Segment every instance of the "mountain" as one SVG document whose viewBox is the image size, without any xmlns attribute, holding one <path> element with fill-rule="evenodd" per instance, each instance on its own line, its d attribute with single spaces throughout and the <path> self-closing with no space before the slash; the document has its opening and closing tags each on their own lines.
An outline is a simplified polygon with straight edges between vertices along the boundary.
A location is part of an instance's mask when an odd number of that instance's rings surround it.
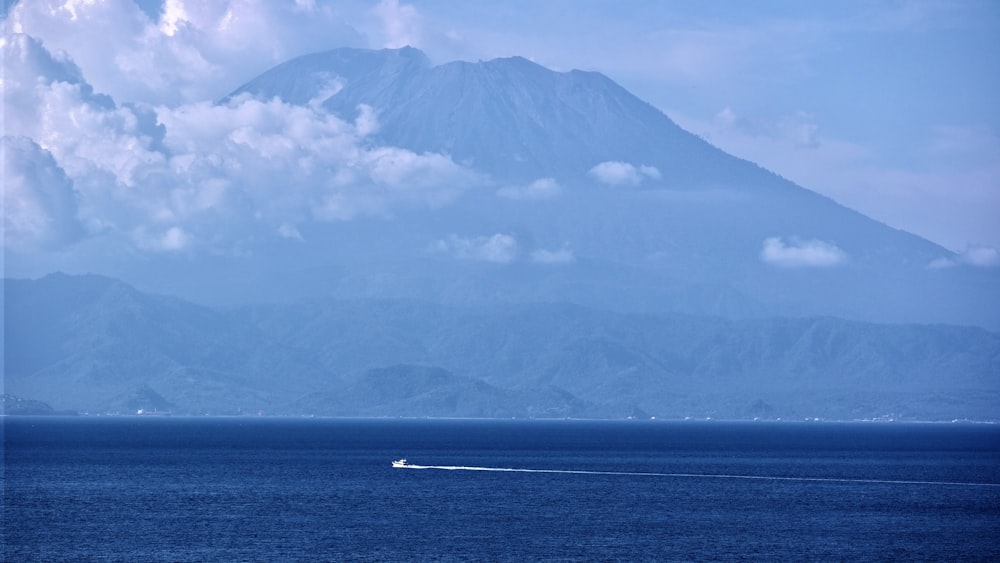
<svg viewBox="0 0 1000 563">
<path fill-rule="evenodd" d="M 240 130 L 221 144 L 255 143 L 277 155 L 197 147 L 212 185 L 194 205 L 205 209 L 190 247 L 183 227 L 169 229 L 140 247 L 79 244 L 59 255 L 78 267 L 93 256 L 113 256 L 117 278 L 61 275 L 4 280 L 4 391 L 60 410 L 123 413 L 151 410 L 190 414 L 267 414 L 349 416 L 512 416 L 794 418 L 1000 419 L 1000 270 L 963 265 L 958 256 L 924 239 L 889 227 L 708 144 L 599 73 L 551 71 L 520 57 L 434 65 L 419 50 L 340 49 L 293 59 L 260 75 L 221 100 L 235 115 L 295 116 L 293 128 L 321 127 L 330 134 L 302 137 L 339 157 L 323 161 L 314 150 L 286 152 L 294 133 Z M 178 170 L 199 155 L 173 156 L 164 137 L 162 159 Z M 112 237 L 129 233 L 103 221 L 89 225 Z M 302 156 L 293 169 L 281 166 L 286 153 Z M 250 166 L 246 154 L 261 156 L 263 167 Z M 24 153 L 43 154 L 29 142 Z"/>
<path fill-rule="evenodd" d="M 352 122 L 371 111 L 377 120 L 369 139 L 371 146 L 398 146 L 418 154 L 440 153 L 478 173 L 479 184 L 464 187 L 456 200 L 427 209 L 397 209 L 388 218 L 374 217 L 312 227 L 306 239 L 331 242 L 303 252 L 309 256 L 283 270 L 282 290 L 296 295 L 425 299 L 453 303 L 562 301 L 621 311 L 711 314 L 735 318 L 826 315 L 878 322 L 939 322 L 1000 328 L 1000 274 L 995 269 L 935 266 L 961 262 L 953 253 L 919 237 L 889 227 L 708 144 L 598 72 L 554 72 L 520 57 L 434 65 L 417 49 L 380 50 L 341 49 L 294 58 L 238 88 L 225 102 L 244 95 L 308 105 Z"/>
<path fill-rule="evenodd" d="M 829 418 L 994 419 L 1000 418 L 1000 335 L 976 328 L 935 325 L 885 325 L 829 318 L 776 318 L 733 320 L 702 315 L 617 313 L 569 304 L 450 306 L 426 302 L 391 300 L 323 300 L 232 308 L 206 308 L 179 299 L 147 294 L 111 278 L 55 274 L 36 280 L 4 280 L 6 351 L 4 366 L 6 392 L 70 411 L 131 413 L 140 409 L 189 414 L 268 414 L 346 416 L 605 417 Z"/>
</svg>

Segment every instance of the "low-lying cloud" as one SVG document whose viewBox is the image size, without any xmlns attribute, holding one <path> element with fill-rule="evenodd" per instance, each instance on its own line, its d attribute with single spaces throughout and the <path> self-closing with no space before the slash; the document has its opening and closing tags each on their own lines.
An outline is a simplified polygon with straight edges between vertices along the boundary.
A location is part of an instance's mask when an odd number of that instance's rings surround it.
<svg viewBox="0 0 1000 563">
<path fill-rule="evenodd" d="M 775 266 L 789 268 L 827 268 L 841 265 L 847 261 L 847 254 L 834 244 L 816 239 L 801 239 L 795 238 L 785 239 L 781 237 L 770 237 L 763 241 L 760 259 L 764 262 Z"/>
<path fill-rule="evenodd" d="M 463 237 L 452 235 L 445 239 L 437 241 L 433 246 L 433 250 L 445 253 L 459 259 L 500 263 L 510 263 L 517 259 L 520 253 L 519 245 L 515 237 L 509 234 L 497 233 L 489 236 Z"/>
<path fill-rule="evenodd" d="M 636 166 L 630 163 L 618 161 L 605 161 L 596 165 L 588 171 L 588 175 L 600 182 L 612 186 L 637 186 L 647 179 L 656 180 L 661 178 L 660 172 L 656 167 L 644 165 Z"/>
<path fill-rule="evenodd" d="M 961 255 L 962 261 L 967 264 L 980 267 L 993 267 L 1000 266 L 1000 250 L 995 248 L 983 245 L 973 245 L 968 247 Z"/>
<path fill-rule="evenodd" d="M 958 254 L 953 258 L 946 257 L 938 258 L 930 263 L 929 267 L 933 269 L 954 267 L 963 265 L 986 268 L 1000 267 L 1000 251 L 996 248 L 984 245 L 968 245 L 965 250 Z"/>
<path fill-rule="evenodd" d="M 439 240 L 431 245 L 431 251 L 449 256 L 456 259 L 504 264 L 522 260 L 538 264 L 568 264 L 577 261 L 574 253 L 567 247 L 555 250 L 539 248 L 529 251 L 525 250 L 514 235 L 503 233 L 497 233 L 487 236 L 462 237 L 452 234 L 448 238 Z"/>
</svg>

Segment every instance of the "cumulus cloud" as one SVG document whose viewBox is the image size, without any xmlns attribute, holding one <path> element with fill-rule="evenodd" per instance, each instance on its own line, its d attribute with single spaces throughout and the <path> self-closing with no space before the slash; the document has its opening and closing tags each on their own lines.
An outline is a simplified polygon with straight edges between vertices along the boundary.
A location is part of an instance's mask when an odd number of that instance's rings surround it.
<svg viewBox="0 0 1000 563">
<path fill-rule="evenodd" d="M 557 197 L 561 194 L 562 188 L 554 178 L 540 178 L 527 185 L 517 186 L 508 186 L 501 188 L 497 191 L 497 195 L 503 198 L 515 200 L 535 200 L 552 199 Z"/>
<path fill-rule="evenodd" d="M 630 163 L 618 161 L 606 161 L 596 165 L 588 171 L 588 175 L 601 182 L 611 186 L 636 186 L 648 179 L 657 180 L 662 176 L 656 167 L 644 165 L 636 166 Z"/>
<path fill-rule="evenodd" d="M 279 100 L 262 101 L 244 97 L 223 106 L 206 103 L 186 105 L 175 110 L 161 109 L 160 119 L 166 128 L 164 144 L 172 154 L 169 163 L 170 175 L 189 188 L 175 191 L 178 210 L 195 211 L 214 206 L 231 197 L 240 205 L 251 204 L 257 216 L 283 223 L 305 220 L 347 220 L 362 215 L 386 215 L 399 205 L 441 206 L 458 196 L 464 188 L 479 182 L 477 175 L 437 153 L 420 154 L 394 147 L 369 147 L 364 139 L 371 130 L 366 121 L 352 125 L 330 114 L 320 113 L 309 107 L 286 104 Z M 216 181 L 215 193 L 206 194 L 207 180 Z"/>
<path fill-rule="evenodd" d="M 481 236 L 468 238 L 451 235 L 446 239 L 437 241 L 433 246 L 434 250 L 449 254 L 459 259 L 491 262 L 498 263 L 508 263 L 517 259 L 520 251 L 518 243 L 515 237 L 508 234 L 497 233 L 490 236 Z"/>
<path fill-rule="evenodd" d="M 142 102 L 171 105 L 205 99 L 218 99 L 237 87 L 247 78 L 291 57 L 337 46 L 362 46 L 365 42 L 357 31 L 343 23 L 334 8 L 313 2 L 276 2 L 268 0 L 222 0 L 211 2 L 188 0 L 166 0 L 157 18 L 152 19 L 131 0 L 78 1 L 74 0 L 33 0 L 19 3 L 8 14 L 7 29 L 39 38 L 51 52 L 69 52 L 95 88 L 123 102 Z"/>
<path fill-rule="evenodd" d="M 766 263 L 776 266 L 789 268 L 812 267 L 828 268 L 841 265 L 847 261 L 847 254 L 834 244 L 816 239 L 809 239 L 803 240 L 796 238 L 786 240 L 780 237 L 772 237 L 764 240 L 759 258 Z"/>
<path fill-rule="evenodd" d="M 5 35 L 0 41 L 4 62 L 4 76 L 0 86 L 3 92 L 4 111 L 0 115 L 5 133 L 20 132 L 33 128 L 36 133 L 42 125 L 54 125 L 44 122 L 64 117 L 49 110 L 49 96 L 53 89 L 62 86 L 62 90 L 75 90 L 82 102 L 99 107 L 107 107 L 113 105 L 108 96 L 97 96 L 85 81 L 79 67 L 64 53 L 50 53 L 37 38 L 17 33 Z M 56 107 L 58 111 L 64 108 Z"/>
<path fill-rule="evenodd" d="M 382 25 L 383 41 L 383 48 L 400 48 L 406 46 L 415 46 L 421 44 L 420 15 L 414 6 L 410 4 L 400 4 L 398 0 L 382 0 L 373 8 L 372 13 L 379 18 Z"/>
<path fill-rule="evenodd" d="M 351 219 L 363 215 L 389 216 L 399 206 L 443 206 L 467 188 L 480 182 L 482 178 L 443 155 L 375 145 L 369 139 L 378 126 L 373 110 L 363 105 L 355 122 L 346 122 L 314 106 L 241 96 L 220 104 L 204 101 L 176 105 L 118 104 L 111 97 L 96 93 L 70 58 L 50 53 L 36 38 L 14 34 L 2 45 L 8 72 L 2 86 L 5 103 L 9 103 L 3 124 L 6 134 L 33 140 L 35 151 L 49 156 L 43 161 L 26 150 L 11 151 L 5 170 L 18 191 L 5 212 L 13 244 L 26 244 L 30 239 L 63 240 L 65 236 L 42 235 L 40 216 L 66 224 L 69 233 L 74 217 L 92 233 L 113 233 L 130 238 L 138 249 L 173 251 L 208 245 L 218 252 L 261 229 L 271 236 L 299 239 L 283 225 Z M 61 212 L 69 204 L 41 206 L 41 193 L 73 193 L 75 212 Z M 64 232 L 51 225 L 44 232 Z"/>
<path fill-rule="evenodd" d="M 29 250 L 58 248 L 77 240 L 85 231 L 77 216 L 78 207 L 72 183 L 48 152 L 29 139 L 22 138 L 3 137 L 0 143 L 3 155 L 3 196 L 0 201 L 3 217 L 4 247 Z"/>
</svg>

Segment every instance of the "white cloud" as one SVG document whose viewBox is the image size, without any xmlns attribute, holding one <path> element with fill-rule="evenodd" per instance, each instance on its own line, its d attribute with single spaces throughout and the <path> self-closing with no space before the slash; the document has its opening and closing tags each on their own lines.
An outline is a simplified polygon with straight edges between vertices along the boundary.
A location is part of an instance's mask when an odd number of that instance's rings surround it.
<svg viewBox="0 0 1000 563">
<path fill-rule="evenodd" d="M 372 108 L 361 107 L 359 119 L 350 124 L 315 107 L 291 105 L 276 99 L 264 102 L 244 95 L 221 105 L 205 101 L 172 106 L 118 105 L 110 97 L 96 94 L 70 60 L 51 55 L 39 41 L 25 35 L 15 35 L 3 45 L 8 70 L 2 93 L 16 110 L 5 112 L 5 133 L 32 139 L 49 158 L 47 167 L 64 175 L 62 192 L 73 193 L 74 213 L 47 211 L 49 220 L 64 222 L 68 233 L 76 216 L 93 233 L 113 233 L 131 238 L 136 247 L 149 250 L 181 250 L 211 243 L 213 253 L 222 251 L 261 228 L 270 236 L 294 235 L 280 226 L 313 221 L 347 220 L 362 215 L 388 216 L 399 206 L 441 206 L 451 201 L 466 188 L 482 181 L 478 175 L 437 153 L 419 154 L 395 147 L 373 146 L 368 136 L 378 128 Z M 12 244 L 27 245 L 29 239 L 42 239 L 40 222 L 39 199 L 12 200 L 4 220 L 10 222 Z M 23 176 L 25 151 L 12 151 L 6 171 Z M 24 194 L 37 192 L 50 184 L 24 185 Z M 51 225 L 45 232 L 65 232 Z"/>
<path fill-rule="evenodd" d="M 515 200 L 535 200 L 552 199 L 557 197 L 561 194 L 562 188 L 554 178 L 540 178 L 527 185 L 519 186 L 508 186 L 501 188 L 497 191 L 497 195 L 503 198 Z"/>
<path fill-rule="evenodd" d="M 276 2 L 268 0 L 223 0 L 211 2 L 187 0 L 167 0 L 157 21 L 153 21 L 131 0 L 78 1 L 66 0 L 33 0 L 19 3 L 8 14 L 8 29 L 38 37 L 51 52 L 62 51 L 70 54 L 96 89 L 109 94 L 119 101 L 174 105 L 185 102 L 221 98 L 250 77 L 294 56 L 341 46 L 361 46 L 364 41 L 357 31 L 343 23 L 334 9 L 311 2 Z"/>
<path fill-rule="evenodd" d="M 532 262 L 547 264 L 558 264 L 571 263 L 575 261 L 575 256 L 569 249 L 565 248 L 558 250 L 554 250 L 537 249 L 530 254 Z"/>
<path fill-rule="evenodd" d="M 764 240 L 760 256 L 761 260 L 769 264 L 781 267 L 793 268 L 804 267 L 832 267 L 841 265 L 847 261 L 847 254 L 834 244 L 815 239 L 801 240 L 793 237 L 787 241 L 779 237 L 772 237 Z"/>
<path fill-rule="evenodd" d="M 196 188 L 184 200 L 203 190 L 205 179 L 218 179 L 237 187 L 239 200 L 250 203 L 259 215 L 278 224 L 311 219 L 328 220 L 347 220 L 362 215 L 386 215 L 399 205 L 439 206 L 450 202 L 466 188 L 480 181 L 477 175 L 438 153 L 417 154 L 397 147 L 367 147 L 364 138 L 370 131 L 370 120 L 364 119 L 353 125 L 307 107 L 290 105 L 275 99 L 264 103 L 244 96 L 223 107 L 206 103 L 183 106 L 174 110 L 160 108 L 161 120 L 167 131 L 164 142 L 174 155 L 171 160 L 173 174 Z M 200 207 L 194 202 L 187 201 L 188 210 Z"/>
<path fill-rule="evenodd" d="M 961 255 L 962 262 L 969 265 L 981 267 L 995 267 L 1000 266 L 1000 252 L 997 248 L 981 245 L 969 245 Z"/>
<path fill-rule="evenodd" d="M 951 268 L 964 265 L 969 266 L 987 268 L 996 267 L 1000 266 L 1000 252 L 997 248 L 984 245 L 968 245 L 963 251 L 951 257 L 941 257 L 934 260 L 928 264 L 928 268 L 933 269 Z"/>
<path fill-rule="evenodd" d="M 27 138 L 13 138 L 4 136 L 0 141 L 3 155 L 3 195 L 0 202 L 3 218 L 4 248 L 31 250 L 58 248 L 76 240 L 85 233 L 77 216 L 78 208 L 72 183 L 49 153 Z"/>
<path fill-rule="evenodd" d="M 164 0 L 159 28 L 165 35 L 172 37 L 178 30 L 178 28 L 189 20 L 189 16 L 184 7 L 183 2 L 176 0 Z"/>
<path fill-rule="evenodd" d="M 661 173 L 656 167 L 652 166 L 645 165 L 641 165 L 638 169 L 641 174 L 647 178 L 654 180 L 658 180 L 661 179 Z"/>
<path fill-rule="evenodd" d="M 521 246 L 513 235 L 501 233 L 497 233 L 489 236 L 463 237 L 452 235 L 445 239 L 436 241 L 431 247 L 432 251 L 449 255 L 457 259 L 501 263 L 509 263 L 519 259 L 522 255 Z M 530 252 L 527 257 L 532 262 L 542 264 L 562 264 L 571 263 L 576 260 L 574 255 L 567 247 L 558 250 L 536 249 Z"/>
<path fill-rule="evenodd" d="M 659 179 L 661 175 L 659 170 L 652 166 L 642 165 L 638 167 L 630 163 L 618 161 L 605 161 L 596 165 L 588 171 L 588 175 L 597 180 L 608 185 L 615 186 L 627 185 L 636 186 L 646 179 Z"/>
<path fill-rule="evenodd" d="M 450 200 L 463 188 L 478 181 L 478 175 L 454 163 L 449 157 L 436 153 L 417 154 L 408 150 L 394 147 L 379 147 L 362 152 L 360 162 L 368 176 L 375 184 L 390 191 L 403 199 L 414 198 L 430 205 L 440 205 Z"/>
<path fill-rule="evenodd" d="M 176 226 L 171 226 L 162 231 L 150 234 L 150 229 L 143 227 L 136 228 L 133 233 L 133 238 L 140 249 L 156 252 L 173 252 L 180 251 L 191 246 L 193 239 L 183 228 Z"/>
<path fill-rule="evenodd" d="M 446 239 L 437 241 L 433 246 L 434 250 L 449 254 L 459 259 L 491 262 L 498 263 L 508 263 L 514 261 L 519 255 L 519 246 L 516 238 L 508 234 L 497 233 L 490 236 L 482 236 L 467 238 L 451 235 Z"/>
<path fill-rule="evenodd" d="M 366 137 L 378 131 L 379 127 L 377 115 L 374 109 L 370 106 L 365 104 L 358 105 L 358 115 L 355 120 L 354 125 L 359 136 Z"/>
<path fill-rule="evenodd" d="M 398 0 L 381 0 L 371 11 L 378 17 L 382 24 L 383 42 L 383 48 L 400 48 L 406 46 L 419 46 L 421 42 L 421 28 L 420 15 L 412 4 L 400 4 Z"/>
</svg>

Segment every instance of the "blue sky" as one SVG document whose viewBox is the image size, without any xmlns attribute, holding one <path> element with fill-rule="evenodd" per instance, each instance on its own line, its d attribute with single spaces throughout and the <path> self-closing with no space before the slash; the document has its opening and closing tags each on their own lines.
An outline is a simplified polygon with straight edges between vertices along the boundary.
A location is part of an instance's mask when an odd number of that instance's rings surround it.
<svg viewBox="0 0 1000 563">
<path fill-rule="evenodd" d="M 921 235 L 950 249 L 995 262 L 1000 241 L 1000 3 L 990 1 L 678 2 L 553 0 L 493 2 L 408 1 L 226 0 L 211 2 L 144 0 L 36 0 L 9 7 L 4 21 L 5 81 L 4 133 L 32 138 L 53 157 L 67 178 L 47 177 L 60 185 L 72 181 L 78 191 L 97 182 L 95 174 L 113 174 L 127 188 L 129 175 L 158 159 L 155 148 L 127 135 L 142 130 L 142 111 L 123 112 L 123 103 L 154 109 L 160 117 L 196 133 L 191 116 L 262 71 L 295 55 L 343 46 L 396 47 L 408 44 L 422 49 L 436 62 L 522 55 L 554 70 L 599 70 L 708 141 L 890 225 Z M 126 188 L 100 196 L 172 221 L 182 208 L 211 204 L 212 195 L 202 193 L 185 206 L 174 202 L 170 212 Z M 153 237 L 140 225 L 128 227 L 134 239 L 157 248 L 182 247 L 186 241 L 183 226 L 167 227 Z M 50 87 L 44 103 L 17 88 L 44 74 L 50 84 L 74 83 L 76 90 Z M 59 220 L 56 211 L 44 221 L 24 212 L 21 230 L 37 234 Z M 100 99 L 86 96 L 87 87 L 111 97 L 120 109 L 102 113 Z M 5 187 L 7 216 L 20 193 Z M 36 40 L 11 46 L 15 31 Z M 106 227 L 85 221 L 73 228 L 96 231 Z M 64 144 L 75 136 L 102 142 Z M 45 236 L 69 238 L 71 230 Z"/>
</svg>

